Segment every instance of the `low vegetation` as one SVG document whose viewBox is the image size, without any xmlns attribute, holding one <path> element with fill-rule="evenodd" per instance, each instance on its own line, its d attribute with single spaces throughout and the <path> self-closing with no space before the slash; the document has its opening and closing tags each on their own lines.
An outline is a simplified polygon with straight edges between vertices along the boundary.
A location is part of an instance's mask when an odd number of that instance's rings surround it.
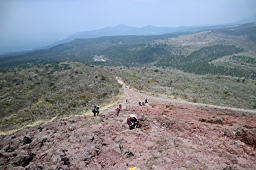
<svg viewBox="0 0 256 170">
<path fill-rule="evenodd" d="M 131 35 L 125 36 L 112 36 L 88 39 L 77 39 L 73 41 L 58 45 L 48 49 L 34 51 L 16 56 L 6 56 L 0 58 L 0 69 L 5 69 L 11 66 L 26 65 L 30 63 L 37 64 L 59 62 L 81 62 L 87 64 L 106 66 L 143 66 L 154 65 L 160 67 L 166 67 L 178 69 L 185 72 L 198 74 L 202 75 L 207 74 L 232 76 L 239 77 L 244 77 L 255 80 L 256 76 L 255 66 L 256 68 L 255 58 L 256 52 L 255 33 L 256 27 L 254 23 L 217 29 L 194 32 L 180 32 L 168 34 L 151 36 L 135 36 Z M 104 61 L 94 60 L 94 56 L 104 56 Z"/>
<path fill-rule="evenodd" d="M 219 75 L 198 75 L 189 73 L 185 73 L 181 71 L 167 68 L 151 67 L 138 68 L 138 67 L 127 68 L 123 67 L 119 67 L 114 69 L 115 73 L 119 75 L 127 84 L 136 89 L 157 95 L 165 95 L 169 97 L 186 99 L 185 100 L 197 103 L 202 103 L 241 108 L 252 109 L 256 109 L 256 81 L 254 80 L 244 78 Z"/>
<path fill-rule="evenodd" d="M 88 39 L 79 39 L 47 49 L 34 51 L 16 56 L 6 56 L 0 58 L 0 128 L 4 130 L 21 126 L 37 120 L 48 119 L 53 117 L 80 113 L 81 111 L 90 109 L 93 104 L 112 100 L 118 94 L 120 86 L 114 76 L 118 75 L 128 84 L 136 89 L 177 98 L 182 98 L 189 101 L 242 108 L 256 109 L 256 64 L 255 23 L 233 27 L 195 32 L 181 32 L 169 34 L 152 36 L 126 36 L 104 37 Z M 94 60 L 95 56 L 104 56 L 104 61 Z"/>
<path fill-rule="evenodd" d="M 81 63 L 62 63 L 58 64 L 47 64 L 33 65 L 24 68 L 20 67 L 16 67 L 4 72 L 0 72 L 0 129 L 3 130 L 13 129 L 41 119 L 49 119 L 56 116 L 62 116 L 74 114 L 78 114 L 85 110 L 91 109 L 94 104 L 102 104 L 103 102 L 112 101 L 118 95 L 120 86 L 115 79 L 115 77 L 110 74 L 104 69 L 93 66 L 86 66 Z"/>
</svg>

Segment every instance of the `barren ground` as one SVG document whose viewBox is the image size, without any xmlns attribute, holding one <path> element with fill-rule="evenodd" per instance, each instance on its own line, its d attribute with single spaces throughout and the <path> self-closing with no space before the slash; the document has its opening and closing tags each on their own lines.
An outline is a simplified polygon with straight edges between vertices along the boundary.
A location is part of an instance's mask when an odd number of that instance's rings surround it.
<svg viewBox="0 0 256 170">
<path fill-rule="evenodd" d="M 67 119 L 58 119 L 46 124 L 34 127 L 5 136 L 0 136 L 0 165 L 2 169 L 43 169 L 121 169 L 127 169 L 131 166 L 141 170 L 148 169 L 222 169 L 226 168 L 239 169 L 256 169 L 256 114 L 251 111 L 192 104 L 185 102 L 179 102 L 162 98 L 149 96 L 137 92 L 124 85 L 123 90 L 129 103 L 122 101 L 123 109 L 118 118 L 115 114 L 115 106 L 102 110 L 99 117 L 87 116 L 75 117 Z M 143 127 L 129 131 L 125 120 L 130 113 L 136 114 Z M 142 101 L 146 98 L 148 98 L 149 103 L 144 106 L 139 106 L 137 101 Z"/>
</svg>

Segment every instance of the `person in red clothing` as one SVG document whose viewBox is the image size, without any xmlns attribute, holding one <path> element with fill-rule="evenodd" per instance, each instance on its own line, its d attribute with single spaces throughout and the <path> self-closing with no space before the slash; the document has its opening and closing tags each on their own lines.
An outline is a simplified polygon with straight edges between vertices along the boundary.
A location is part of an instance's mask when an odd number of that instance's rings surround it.
<svg viewBox="0 0 256 170">
<path fill-rule="evenodd" d="M 139 123 L 135 115 L 132 114 L 131 113 L 127 119 L 127 123 L 129 126 L 129 128 L 130 130 L 135 128 L 138 127 L 139 127 Z"/>
</svg>

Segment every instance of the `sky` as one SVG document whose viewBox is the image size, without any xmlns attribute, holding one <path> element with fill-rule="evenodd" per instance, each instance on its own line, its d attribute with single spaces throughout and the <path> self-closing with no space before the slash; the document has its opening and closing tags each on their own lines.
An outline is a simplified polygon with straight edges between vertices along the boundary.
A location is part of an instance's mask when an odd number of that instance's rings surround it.
<svg viewBox="0 0 256 170">
<path fill-rule="evenodd" d="M 70 35 L 77 32 L 97 29 L 108 26 L 114 26 L 120 24 L 139 27 L 148 25 L 173 27 L 176 26 L 194 26 L 213 25 L 230 23 L 254 17 L 256 19 L 256 0 L 0 0 L 0 53 L 18 51 L 26 49 L 32 49 L 47 45 L 65 38 Z"/>
</svg>

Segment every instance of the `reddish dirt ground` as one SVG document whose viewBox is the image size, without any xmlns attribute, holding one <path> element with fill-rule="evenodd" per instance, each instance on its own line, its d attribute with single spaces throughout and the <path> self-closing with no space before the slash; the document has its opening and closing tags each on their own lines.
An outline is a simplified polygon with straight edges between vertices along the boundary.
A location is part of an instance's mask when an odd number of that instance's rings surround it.
<svg viewBox="0 0 256 170">
<path fill-rule="evenodd" d="M 131 166 L 141 170 L 152 169 L 252 169 L 256 169 L 256 114 L 238 110 L 203 105 L 190 104 L 186 102 L 176 102 L 172 100 L 149 96 L 134 91 L 125 86 L 123 89 L 128 100 L 128 104 L 123 101 L 123 109 L 117 118 L 115 114 L 115 106 L 102 111 L 99 117 L 88 116 L 54 120 L 53 122 L 38 126 L 14 133 L 14 134 L 0 137 L 0 162 L 2 169 L 38 169 L 86 169 L 90 170 L 95 169 L 127 169 Z M 130 113 L 136 114 L 142 126 L 143 127 L 132 130 L 129 130 L 125 120 Z M 146 98 L 148 98 L 149 103 L 144 106 L 139 106 L 137 101 L 142 101 Z"/>
</svg>

